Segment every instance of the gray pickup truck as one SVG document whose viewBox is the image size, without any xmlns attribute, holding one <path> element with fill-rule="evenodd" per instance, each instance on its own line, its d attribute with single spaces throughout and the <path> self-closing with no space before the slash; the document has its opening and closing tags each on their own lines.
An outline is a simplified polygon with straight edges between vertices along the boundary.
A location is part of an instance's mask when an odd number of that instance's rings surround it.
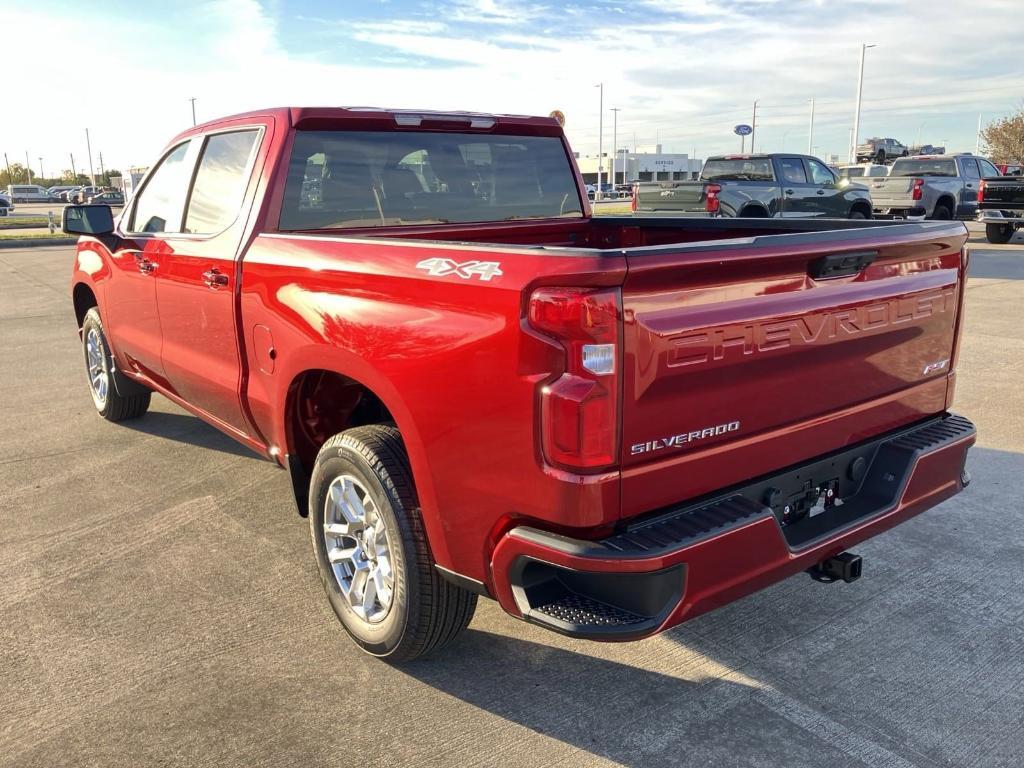
<svg viewBox="0 0 1024 768">
<path fill-rule="evenodd" d="M 672 211 L 675 215 L 712 217 L 805 218 L 814 217 L 864 219 L 871 218 L 872 201 L 865 187 L 841 180 L 820 160 L 811 156 L 783 154 L 713 156 L 706 161 L 698 181 L 642 182 L 634 185 L 633 211 Z"/>
<path fill-rule="evenodd" d="M 894 158 L 907 156 L 909 152 L 908 147 L 895 139 L 874 137 L 856 147 L 856 162 L 874 162 L 880 164 L 884 164 Z"/>
<path fill-rule="evenodd" d="M 978 207 L 977 220 L 985 224 L 987 241 L 994 244 L 1008 243 L 1016 230 L 1024 228 L 1024 178 L 1017 175 L 987 177 L 980 182 L 977 197 Z"/>
<path fill-rule="evenodd" d="M 986 159 L 970 155 L 935 155 L 900 158 L 893 163 L 888 177 L 872 180 L 869 185 L 875 216 L 890 216 L 894 218 L 973 219 L 977 211 L 977 190 L 982 177 L 999 175 L 994 165 Z"/>
</svg>

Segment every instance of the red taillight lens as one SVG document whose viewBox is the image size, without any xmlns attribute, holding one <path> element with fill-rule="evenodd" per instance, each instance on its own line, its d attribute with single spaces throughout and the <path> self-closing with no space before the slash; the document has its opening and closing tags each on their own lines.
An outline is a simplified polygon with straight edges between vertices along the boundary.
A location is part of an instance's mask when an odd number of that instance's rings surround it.
<svg viewBox="0 0 1024 768">
<path fill-rule="evenodd" d="M 541 393 L 541 446 L 545 459 L 551 464 L 575 471 L 596 471 L 610 467 L 618 462 L 618 423 L 620 392 L 620 293 L 618 289 L 543 288 L 535 291 L 530 298 L 528 321 L 534 329 L 559 341 L 565 351 L 565 371 L 560 377 L 544 386 Z"/>
<path fill-rule="evenodd" d="M 912 200 L 918 201 L 922 199 L 923 192 L 924 180 L 922 179 L 913 179 L 912 196 Z"/>
<path fill-rule="evenodd" d="M 720 209 L 720 201 L 718 196 L 721 191 L 721 184 L 706 184 L 705 190 L 706 200 L 706 211 L 710 213 L 718 213 Z"/>
<path fill-rule="evenodd" d="M 633 212 L 637 212 L 638 200 L 638 193 L 639 195 L 638 187 L 635 183 L 632 187 L 631 209 Z"/>
<path fill-rule="evenodd" d="M 977 192 L 977 200 L 979 203 L 984 201 L 984 195 L 986 187 L 986 181 L 982 180 L 979 184 Z"/>
</svg>

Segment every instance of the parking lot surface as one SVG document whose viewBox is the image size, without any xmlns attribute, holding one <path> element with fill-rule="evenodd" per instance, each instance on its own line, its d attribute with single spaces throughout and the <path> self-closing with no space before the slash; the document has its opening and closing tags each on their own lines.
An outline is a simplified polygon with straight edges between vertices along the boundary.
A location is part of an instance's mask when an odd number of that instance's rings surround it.
<svg viewBox="0 0 1024 768">
<path fill-rule="evenodd" d="M 865 577 L 853 584 L 819 585 L 802 574 L 646 642 L 612 645 L 573 641 L 515 621 L 483 600 L 468 633 L 441 655 L 397 669 L 360 654 L 345 636 L 322 594 L 305 522 L 294 514 L 286 474 L 158 396 L 148 416 L 124 425 L 107 424 L 92 411 L 68 293 L 71 247 L 0 250 L 0 384 L 4 393 L 0 478 L 0 765 L 591 766 L 1017 766 L 1024 748 L 1024 517 L 1020 491 L 1024 465 L 1024 247 L 974 244 L 956 409 L 976 421 L 980 437 L 968 463 L 975 480 L 963 494 L 861 547 Z"/>
</svg>

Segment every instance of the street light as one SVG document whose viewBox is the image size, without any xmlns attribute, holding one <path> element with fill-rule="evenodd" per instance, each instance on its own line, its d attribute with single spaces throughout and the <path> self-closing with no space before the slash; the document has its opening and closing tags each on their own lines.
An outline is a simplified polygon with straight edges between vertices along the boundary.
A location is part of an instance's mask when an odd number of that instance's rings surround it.
<svg viewBox="0 0 1024 768">
<path fill-rule="evenodd" d="M 603 82 L 594 86 L 599 88 L 599 139 L 598 160 L 597 183 L 594 196 L 595 202 L 599 200 L 601 196 L 602 173 L 603 161 Z"/>
<path fill-rule="evenodd" d="M 196 124 L 196 120 L 195 107 L 196 97 L 190 97 L 191 106 L 193 123 L 194 127 Z"/>
<path fill-rule="evenodd" d="M 613 149 L 612 166 L 611 183 L 614 189 L 616 182 L 616 164 L 618 151 L 617 146 L 617 113 L 622 110 L 619 108 L 611 108 L 613 115 Z"/>
<path fill-rule="evenodd" d="M 859 135 L 863 80 L 865 53 L 868 48 L 876 47 L 876 44 L 862 44 L 860 58 L 854 123 L 849 156 L 849 162 L 854 163 L 856 159 L 856 151 L 857 139 Z"/>
</svg>

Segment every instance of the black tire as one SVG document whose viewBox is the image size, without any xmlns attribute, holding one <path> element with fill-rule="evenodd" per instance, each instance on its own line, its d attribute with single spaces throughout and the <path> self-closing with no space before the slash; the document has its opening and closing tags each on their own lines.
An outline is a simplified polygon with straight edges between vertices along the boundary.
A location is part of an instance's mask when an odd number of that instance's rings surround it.
<svg viewBox="0 0 1024 768">
<path fill-rule="evenodd" d="M 94 405 L 100 416 L 109 421 L 116 422 L 140 417 L 147 411 L 151 401 L 151 392 L 147 391 L 126 396 L 119 395 L 114 383 L 115 367 L 98 309 L 94 307 L 88 310 L 84 319 L 82 329 L 83 353 L 85 358 L 87 377 Z M 103 393 L 95 383 L 90 363 L 90 343 L 97 345 L 98 361 L 105 387 Z"/>
<path fill-rule="evenodd" d="M 309 501 L 309 524 L 318 570 L 330 604 L 347 633 L 363 651 L 390 662 L 410 661 L 450 643 L 466 629 L 476 608 L 477 595 L 445 581 L 437 571 L 430 549 L 404 444 L 397 429 L 390 425 L 373 425 L 349 429 L 328 439 L 318 454 L 311 477 Z M 389 567 L 394 579 L 389 604 L 383 617 L 372 621 L 358 614 L 343 590 L 328 556 L 328 544 L 325 532 L 328 496 L 332 484 L 344 477 L 356 480 L 373 505 L 375 520 L 383 522 L 387 539 Z"/>
<path fill-rule="evenodd" d="M 849 212 L 848 218 L 852 220 L 864 220 L 869 218 L 862 209 L 858 208 L 854 208 Z"/>
<path fill-rule="evenodd" d="M 1006 244 L 1012 239 L 1014 232 L 1013 226 L 1007 224 L 986 224 L 986 238 L 989 243 L 996 244 Z"/>
<path fill-rule="evenodd" d="M 938 203 L 934 209 L 931 218 L 935 220 L 952 220 L 952 210 L 944 203 Z"/>
</svg>

